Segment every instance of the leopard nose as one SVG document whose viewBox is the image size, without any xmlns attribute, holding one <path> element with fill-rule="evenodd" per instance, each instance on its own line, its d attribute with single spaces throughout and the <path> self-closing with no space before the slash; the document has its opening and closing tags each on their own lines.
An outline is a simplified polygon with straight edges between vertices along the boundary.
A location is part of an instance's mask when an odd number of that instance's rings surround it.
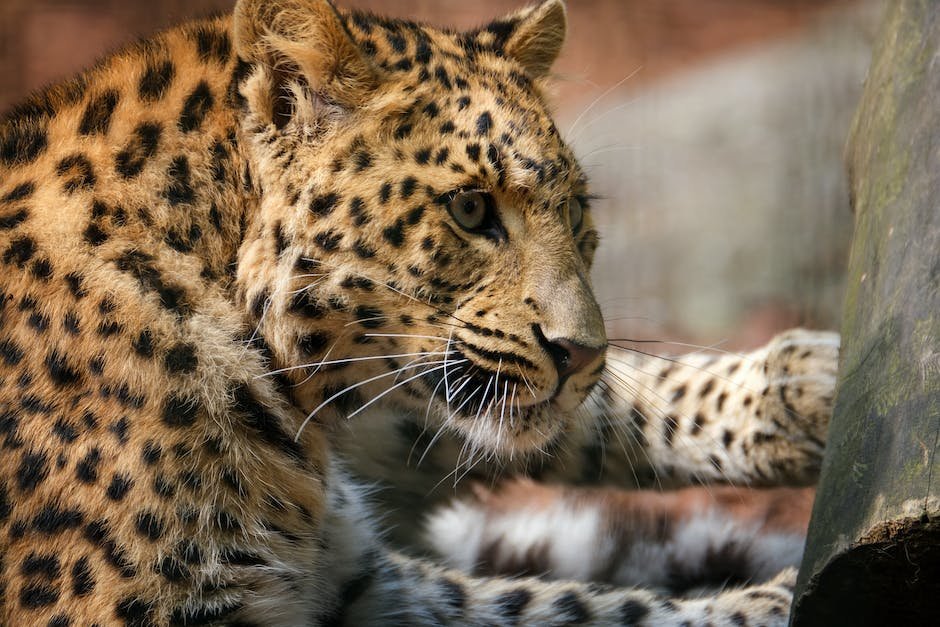
<svg viewBox="0 0 940 627">
<path fill-rule="evenodd" d="M 605 346 L 593 347 L 580 344 L 565 338 L 547 339 L 539 326 L 535 330 L 540 344 L 552 358 L 560 380 L 563 381 L 572 375 L 581 371 L 594 362 L 605 352 Z"/>
</svg>

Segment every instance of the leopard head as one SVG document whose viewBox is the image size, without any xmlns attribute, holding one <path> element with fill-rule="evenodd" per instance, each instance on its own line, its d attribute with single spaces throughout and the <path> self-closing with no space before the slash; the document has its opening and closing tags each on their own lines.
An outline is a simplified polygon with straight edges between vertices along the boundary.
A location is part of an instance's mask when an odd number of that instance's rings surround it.
<svg viewBox="0 0 940 627">
<path fill-rule="evenodd" d="M 241 143 L 247 152 L 259 206 L 238 257 L 238 285 L 243 303 L 272 352 L 272 368 L 285 374 L 294 400 L 318 422 L 330 413 L 351 416 L 376 401 L 421 414 L 484 449 L 502 453 L 535 449 L 557 435 L 600 376 L 606 344 L 603 321 L 587 277 L 598 238 L 591 220 L 585 176 L 553 123 L 541 88 L 566 36 L 566 12 L 561 0 L 549 0 L 469 32 L 454 32 L 357 13 L 340 13 L 326 0 L 241 0 L 236 9 L 233 41 L 242 63 L 237 78 Z"/>
</svg>

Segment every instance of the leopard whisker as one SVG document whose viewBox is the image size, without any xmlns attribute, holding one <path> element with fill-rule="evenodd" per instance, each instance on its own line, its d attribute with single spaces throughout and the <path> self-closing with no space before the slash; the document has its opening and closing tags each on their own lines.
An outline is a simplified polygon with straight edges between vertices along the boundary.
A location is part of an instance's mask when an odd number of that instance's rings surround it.
<svg viewBox="0 0 940 627">
<path fill-rule="evenodd" d="M 453 398 L 471 381 L 472 377 L 471 372 L 467 372 L 458 376 L 453 383 L 455 385 L 459 384 L 456 390 L 450 391 L 445 389 L 445 393 L 449 393 L 451 398 Z M 451 414 L 450 404 L 448 401 L 445 411 L 446 416 Z"/>
<path fill-rule="evenodd" d="M 483 390 L 483 394 L 480 400 L 480 404 L 476 414 L 476 417 L 471 427 L 471 436 L 481 428 L 480 415 L 484 409 L 484 405 L 487 404 L 487 397 L 489 389 L 493 382 L 492 374 L 488 379 L 487 383 Z M 473 443 L 473 437 L 464 438 L 463 444 L 457 458 L 457 466 L 454 472 L 456 473 L 460 466 L 460 461 L 463 456 L 469 449 L 471 454 L 476 447 Z"/>
<path fill-rule="evenodd" d="M 420 365 L 428 365 L 443 364 L 423 371 L 399 382 L 384 391 L 371 399 L 353 412 L 345 418 L 350 419 L 357 415 L 368 407 L 394 390 L 416 379 L 436 371 L 440 370 L 446 366 L 446 362 L 428 362 Z"/>
<path fill-rule="evenodd" d="M 365 318 L 358 318 L 354 320 L 347 322 L 342 326 L 347 327 L 357 325 L 368 322 L 385 321 L 393 318 L 393 316 L 387 315 L 381 315 Z M 372 325 L 375 326 L 381 326 L 379 325 Z"/>
<path fill-rule="evenodd" d="M 657 417 L 663 424 L 667 424 L 667 415 L 662 409 L 649 402 L 649 398 L 643 395 L 643 391 L 650 392 L 655 395 L 662 405 L 669 405 L 669 401 L 656 391 L 642 385 L 637 379 L 626 372 L 618 371 L 620 379 L 624 386 L 633 391 L 639 399 L 643 401 L 644 405 L 655 412 Z M 700 443 L 686 434 L 679 431 L 678 424 L 670 430 L 672 437 L 679 437 L 688 443 L 694 448 L 703 449 Z M 719 473 L 728 484 L 734 486 L 735 483 L 723 468 L 716 468 Z M 688 415 L 684 413 L 676 413 L 677 417 L 689 419 Z M 706 434 L 704 435 L 714 444 L 718 444 L 717 440 Z M 625 380 L 624 377 L 634 382 L 637 385 L 632 385 Z"/>
<path fill-rule="evenodd" d="M 421 465 L 426 457 L 434 446 L 445 432 L 447 428 L 446 422 L 444 422 L 438 426 L 435 434 L 430 441 L 416 464 L 416 468 L 420 468 Z M 412 451 L 417 444 L 417 439 L 412 447 Z M 409 459 L 410 461 L 410 454 Z"/>
<path fill-rule="evenodd" d="M 303 385 L 310 381 L 320 370 L 326 363 L 329 356 L 339 343 L 344 338 L 351 332 L 347 330 L 342 334 L 333 342 L 324 355 L 323 359 L 319 362 L 315 364 L 309 364 L 316 366 L 313 371 L 308 374 L 304 379 L 295 385 L 295 387 Z M 436 339 L 445 340 L 445 338 L 436 336 L 415 335 L 403 334 L 398 334 L 394 337 L 412 337 L 422 339 Z M 379 334 L 370 334 L 378 336 Z M 378 356 L 377 358 L 382 358 L 382 356 Z M 392 334 L 384 334 L 389 336 Z M 284 369 L 289 371 L 289 368 Z"/>
<path fill-rule="evenodd" d="M 480 390 L 482 386 L 478 385 L 476 389 L 455 409 L 453 413 L 448 416 L 448 419 L 452 419 L 464 406 L 466 406 L 474 394 L 475 395 Z M 471 380 L 472 382 L 472 376 L 468 373 L 465 377 L 465 381 L 457 391 L 455 394 L 460 392 Z"/>
<path fill-rule="evenodd" d="M 641 452 L 646 459 L 647 465 L 653 470 L 654 478 L 662 489 L 662 485 L 658 471 L 646 448 L 640 440 L 639 436 L 634 431 L 626 418 L 612 416 L 608 413 L 609 407 L 592 397 L 593 401 L 600 411 L 599 415 L 603 417 L 606 425 L 612 428 L 622 452 L 629 461 L 633 458 L 632 452 L 636 450 Z M 630 400 L 625 398 L 618 389 L 614 388 L 608 381 L 602 379 L 597 383 L 605 388 L 608 395 L 618 398 L 623 405 L 632 404 Z M 620 437 L 622 431 L 635 446 L 628 450 L 626 445 Z M 631 469 L 639 486 L 639 480 L 631 463 Z M 630 389 L 629 384 L 624 385 Z"/>
<path fill-rule="evenodd" d="M 518 385 L 519 384 L 514 382 L 509 403 L 509 422 L 510 428 L 514 428 L 515 424 L 513 418 L 513 401 L 516 397 L 516 393 Z"/>
<path fill-rule="evenodd" d="M 329 275 L 306 275 L 309 276 L 318 276 L 323 277 L 317 280 L 307 283 L 298 288 L 293 290 L 288 290 L 284 293 L 291 296 L 307 291 L 311 291 L 311 289 L 322 283 L 324 279 Z"/>
<path fill-rule="evenodd" d="M 296 370 L 322 366 L 337 365 L 337 364 L 396 358 L 446 354 L 442 351 L 421 351 L 423 352 L 388 354 L 331 360 L 324 360 L 285 367 L 278 369 L 269 371 L 256 376 L 255 378 L 262 378 Z"/>
<path fill-rule="evenodd" d="M 269 295 L 265 300 L 262 306 L 262 312 L 249 338 L 244 343 L 247 349 L 258 337 L 262 325 L 272 304 L 273 295 Z"/>
<path fill-rule="evenodd" d="M 302 279 L 315 278 L 319 280 L 318 281 L 330 276 L 330 274 L 326 272 L 322 273 L 310 273 L 294 274 L 287 277 L 287 283 Z M 310 284 L 306 284 L 296 290 L 293 290 L 287 293 L 295 293 L 308 288 Z"/>
<path fill-rule="evenodd" d="M 601 410 L 596 416 L 603 421 L 603 425 L 610 428 L 610 431 L 617 440 L 617 445 L 624 456 L 637 488 L 642 486 L 638 476 L 632 453 L 636 450 L 640 450 L 647 458 L 647 464 L 653 471 L 655 480 L 661 485 L 658 473 L 648 454 L 642 446 L 637 436 L 631 430 L 628 425 L 624 424 L 620 421 L 614 421 L 601 404 L 598 399 L 592 396 L 590 400 Z M 607 381 L 601 380 L 597 383 L 605 388 L 609 393 L 619 395 Z M 591 421 L 592 415 L 583 404 L 579 409 L 586 420 Z M 606 454 L 606 447 L 602 447 L 601 452 L 602 457 L 600 466 L 602 474 L 605 463 Z M 631 439 L 635 446 L 630 446 L 623 440 L 621 432 Z"/>
<path fill-rule="evenodd" d="M 585 122 L 583 126 L 579 129 L 579 133 L 582 133 L 591 126 L 613 113 L 633 106 L 640 102 L 640 97 L 633 97 L 622 102 L 599 113 L 591 119 Z M 579 137 L 573 136 L 571 141 L 576 141 Z"/>
<path fill-rule="evenodd" d="M 513 364 L 516 370 L 520 376 L 524 384 L 525 384 L 533 398 L 533 399 L 537 399 L 538 396 L 533 387 L 529 381 L 521 367 L 517 364 Z"/>
<path fill-rule="evenodd" d="M 445 384 L 445 397 L 448 410 L 449 410 L 451 394 L 450 396 L 450 387 L 448 383 L 448 372 L 446 367 L 447 363 L 446 356 L 445 359 L 445 365 L 443 377 L 443 380 Z M 448 338 L 447 343 L 445 350 L 449 349 L 452 341 L 453 333 L 453 329 L 451 329 L 451 332 Z"/>
<path fill-rule="evenodd" d="M 483 397 L 481 398 L 480 405 L 475 418 L 475 422 L 479 424 L 480 415 L 484 408 L 484 403 L 489 392 L 490 385 L 493 383 L 493 376 L 490 376 L 487 383 L 486 387 L 484 389 Z"/>
<path fill-rule="evenodd" d="M 575 132 L 581 120 L 598 104 L 605 98 L 635 76 L 641 71 L 643 66 L 638 66 L 619 81 L 608 88 L 588 105 L 576 118 L 569 128 L 567 134 L 570 138 L 570 142 L 574 143 L 577 138 Z"/>
<path fill-rule="evenodd" d="M 733 356 L 752 363 L 757 361 L 745 353 L 721 349 L 717 346 L 726 342 L 728 340 L 722 340 L 712 345 L 700 345 L 689 343 L 673 341 L 645 339 L 619 338 L 614 339 L 608 339 L 608 345 L 617 348 L 624 350 L 631 350 L 627 347 L 621 346 L 616 343 L 651 344 L 657 344 L 697 349 L 695 354 L 699 351 L 715 352 L 722 355 Z"/>
<path fill-rule="evenodd" d="M 342 340 L 346 338 L 352 331 L 350 330 L 346 330 L 341 333 L 325 352 L 320 362 L 327 360 Z M 301 381 L 294 385 L 298 387 L 307 383 L 317 374 L 318 374 L 323 367 L 322 363 L 320 363 Z"/>
<path fill-rule="evenodd" d="M 508 395 L 509 388 L 508 387 L 509 381 L 505 379 L 504 383 L 504 387 L 502 397 L 502 401 L 501 405 L 499 422 L 500 426 L 500 430 L 502 430 L 504 422 L 506 411 L 506 407 Z"/>
<path fill-rule="evenodd" d="M 502 364 L 502 358 L 498 362 L 493 389 L 494 391 L 492 401 L 487 407 L 485 414 L 485 417 L 489 417 L 491 404 L 496 408 L 499 404 L 499 377 Z M 502 437 L 502 422 L 500 422 L 496 437 L 496 447 L 498 450 Z"/>
<path fill-rule="evenodd" d="M 445 385 L 445 398 L 447 398 L 447 412 L 449 413 L 450 408 L 449 401 L 449 393 L 447 379 L 447 371 L 445 367 L 445 375 L 435 386 L 428 398 L 424 420 L 425 429 L 430 419 L 430 415 L 433 404 L 441 385 Z M 447 358 L 445 354 L 445 365 L 447 365 Z"/>
<path fill-rule="evenodd" d="M 357 388 L 383 378 L 397 375 L 404 369 L 415 368 L 423 366 L 428 364 L 419 363 L 403 367 L 389 372 L 385 372 L 350 385 L 335 393 L 323 401 L 313 410 L 308 415 L 299 427 L 294 439 L 297 442 L 303 430 L 317 413 L 337 398 L 350 391 Z"/>
<path fill-rule="evenodd" d="M 601 412 L 608 424 L 612 427 L 615 434 L 622 432 L 636 445 L 634 449 L 641 452 L 645 458 L 647 465 L 652 470 L 654 481 L 661 491 L 664 487 L 657 465 L 652 458 L 647 446 L 640 440 L 640 436 L 633 432 L 630 425 L 624 419 L 617 417 L 616 418 L 605 412 Z M 627 450 L 623 442 L 618 435 L 618 443 L 627 458 L 632 457 Z M 625 382 L 621 382 L 628 390 L 632 390 L 639 397 L 639 392 L 632 386 Z M 619 395 L 606 381 L 604 382 L 613 393 Z M 631 469 L 639 485 L 639 480 L 631 463 Z M 648 420 L 645 415 L 637 408 L 637 412 L 642 416 L 644 420 Z M 621 396 L 621 400 L 626 400 Z"/>
<path fill-rule="evenodd" d="M 636 349 L 614 345 L 613 347 L 629 353 L 633 353 L 644 356 L 662 360 L 679 366 L 691 368 L 712 376 L 739 388 L 756 394 L 757 391 L 720 373 L 709 370 L 707 366 L 699 366 L 692 363 L 683 361 L 679 358 L 669 357 L 643 351 Z M 621 358 L 616 357 L 612 357 L 612 353 L 608 352 L 608 361 L 618 362 L 629 367 L 638 372 L 664 380 L 668 380 L 668 377 L 663 377 L 644 370 L 629 362 Z"/>
<path fill-rule="evenodd" d="M 706 366 L 699 366 L 674 359 L 667 360 L 681 365 L 693 368 L 722 380 L 729 384 L 754 395 L 760 395 L 760 391 L 727 377 L 712 370 L 708 370 Z M 637 372 L 665 381 L 671 380 L 659 374 L 650 372 L 622 359 L 613 357 L 611 353 L 608 353 L 607 359 L 611 364 L 616 363 L 622 364 Z M 794 377 L 770 380 L 767 383 L 780 385 L 781 381 L 786 382 L 801 380 Z M 803 418 L 800 414 L 784 406 L 783 410 L 790 416 L 796 418 Z M 740 355 L 744 359 L 754 365 L 760 362 L 753 359 Z M 632 352 L 628 348 L 610 345 L 626 352 Z M 814 377 L 806 377 L 802 380 L 818 380 Z M 729 353 L 730 356 L 740 356 L 735 353 Z M 652 354 L 641 353 L 641 354 L 658 357 Z"/>
<path fill-rule="evenodd" d="M 428 490 L 427 494 L 430 495 L 440 487 L 452 474 L 455 478 L 453 487 L 456 489 L 458 481 L 457 474 L 464 465 L 469 465 L 468 473 L 479 461 L 474 461 L 475 456 L 475 452 L 471 451 L 465 461 L 460 461 L 466 449 L 466 442 L 464 447 L 458 455 L 455 468 L 446 474 L 433 486 Z"/>
<path fill-rule="evenodd" d="M 406 367 L 425 358 L 423 357 L 417 357 L 404 364 L 405 368 Z M 447 356 L 445 352 L 440 352 L 440 351 L 433 354 L 439 354 L 443 355 L 443 361 L 439 363 L 446 363 L 447 360 Z M 393 381 L 399 380 L 397 374 Z"/>
<path fill-rule="evenodd" d="M 410 461 L 421 435 L 427 431 L 430 418 L 430 414 L 433 402 L 441 385 L 446 382 L 446 378 L 442 378 L 437 384 L 429 396 L 424 419 L 424 426 L 420 435 L 415 440 L 410 450 L 406 463 L 410 464 Z M 442 422 L 438 427 L 435 434 L 425 449 L 417 463 L 416 467 L 420 467 L 420 464 L 428 453 L 430 449 L 442 434 L 446 426 L 446 422 Z M 448 401 L 447 412 L 450 412 Z M 445 387 L 445 394 L 447 393 Z"/>
<path fill-rule="evenodd" d="M 481 453 L 480 447 L 474 447 L 470 457 L 469 456 L 466 470 L 458 476 L 455 471 L 454 488 L 456 488 L 461 481 L 481 462 L 486 461 L 487 457 L 483 454 L 479 454 Z"/>
</svg>

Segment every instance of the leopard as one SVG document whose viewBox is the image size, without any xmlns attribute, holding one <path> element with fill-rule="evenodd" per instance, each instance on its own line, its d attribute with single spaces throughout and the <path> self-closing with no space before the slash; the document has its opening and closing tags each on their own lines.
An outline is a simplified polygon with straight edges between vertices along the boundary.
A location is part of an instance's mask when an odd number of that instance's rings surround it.
<svg viewBox="0 0 940 627">
<path fill-rule="evenodd" d="M 232 13 L 182 24 L 112 54 L 92 68 L 32 95 L 0 121 L 0 619 L 3 625 L 558 625 L 785 625 L 795 579 L 793 568 L 703 596 L 681 596 L 650 587 L 480 573 L 423 555 L 393 537 L 386 481 L 409 503 L 425 490 L 429 465 L 572 480 L 603 475 L 627 482 L 639 457 L 677 485 L 709 480 L 769 485 L 811 482 L 818 471 L 831 405 L 838 338 L 796 329 L 754 353 L 652 362 L 635 352 L 610 348 L 588 275 L 600 236 L 593 224 L 586 176 L 552 120 L 546 85 L 567 33 L 566 8 L 561 0 L 546 0 L 470 31 L 454 31 L 337 8 L 327 0 L 238 0 Z M 456 506 L 445 497 L 420 503 L 401 519 L 416 536 L 424 533 L 417 511 L 444 519 Z M 427 466 L 410 465 L 401 456 L 428 431 Z M 632 446 L 612 444 L 625 433 Z"/>
</svg>

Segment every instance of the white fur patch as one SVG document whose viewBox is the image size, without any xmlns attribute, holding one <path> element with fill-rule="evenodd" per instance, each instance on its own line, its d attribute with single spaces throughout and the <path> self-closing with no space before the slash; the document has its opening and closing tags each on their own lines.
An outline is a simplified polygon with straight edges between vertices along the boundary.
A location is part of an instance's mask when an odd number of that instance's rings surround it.
<svg viewBox="0 0 940 627">
<path fill-rule="evenodd" d="M 601 510 L 594 505 L 574 507 L 564 499 L 559 499 L 543 508 L 522 508 L 505 512 L 488 512 L 485 506 L 472 501 L 458 501 L 436 511 L 430 516 L 426 528 L 427 542 L 447 564 L 466 572 L 475 569 L 485 557 L 490 568 L 503 569 L 508 565 L 537 564 L 549 579 L 598 580 L 622 586 L 641 586 L 665 591 L 678 580 L 721 586 L 722 582 L 713 580 L 722 575 L 711 571 L 724 566 L 724 560 L 737 569 L 733 574 L 756 582 L 768 580 L 785 568 L 798 565 L 802 556 L 804 540 L 803 535 L 761 531 L 758 524 L 743 522 L 710 507 L 687 519 L 676 522 L 670 534 L 663 538 L 652 538 L 642 535 L 630 540 L 630 529 L 613 529 Z"/>
<path fill-rule="evenodd" d="M 593 566 L 614 548 L 612 541 L 604 536 L 602 514 L 594 507 L 575 510 L 562 501 L 557 501 L 544 510 L 520 509 L 503 515 L 487 517 L 483 509 L 471 503 L 457 502 L 438 510 L 430 516 L 427 525 L 428 544 L 451 566 L 468 572 L 480 564 L 482 552 L 495 543 L 499 543 L 498 564 L 524 563 L 528 555 L 547 549 L 546 560 L 552 567 L 552 575 L 563 573 L 562 577 L 584 581 L 591 579 Z"/>
<path fill-rule="evenodd" d="M 445 564 L 466 572 L 471 572 L 478 563 L 483 544 L 486 527 L 486 517 L 481 508 L 470 505 L 462 501 L 456 501 L 450 505 L 436 510 L 428 519 L 426 524 L 428 544 L 442 557 Z"/>
</svg>

